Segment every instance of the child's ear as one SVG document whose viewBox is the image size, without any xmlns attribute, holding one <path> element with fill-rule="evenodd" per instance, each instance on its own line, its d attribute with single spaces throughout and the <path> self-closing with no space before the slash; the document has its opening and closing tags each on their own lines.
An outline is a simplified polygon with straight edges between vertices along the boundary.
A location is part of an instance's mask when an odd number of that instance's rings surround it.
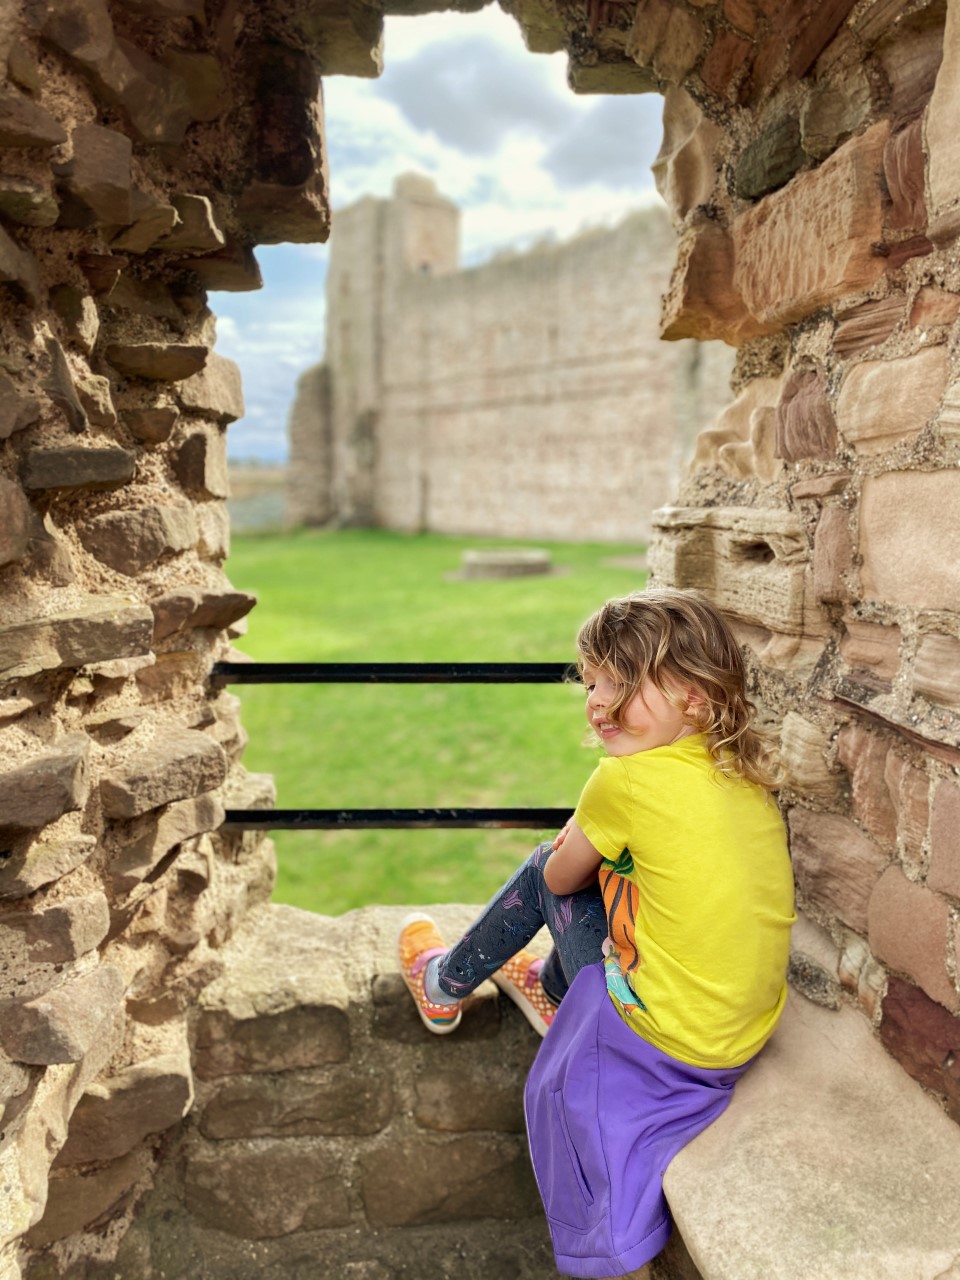
<svg viewBox="0 0 960 1280">
<path fill-rule="evenodd" d="M 706 700 L 705 696 L 701 690 L 694 686 L 689 686 L 686 690 L 686 698 L 685 713 L 697 714 L 706 704 Z"/>
</svg>

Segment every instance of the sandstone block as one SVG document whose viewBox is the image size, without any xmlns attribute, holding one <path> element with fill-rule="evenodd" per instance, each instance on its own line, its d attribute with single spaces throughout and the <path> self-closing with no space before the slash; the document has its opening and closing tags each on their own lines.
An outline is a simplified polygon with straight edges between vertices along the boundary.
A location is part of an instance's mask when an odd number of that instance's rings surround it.
<svg viewBox="0 0 960 1280">
<path fill-rule="evenodd" d="M 94 597 L 79 603 L 72 611 L 55 614 L 0 628 L 0 675 L 10 678 L 62 667 L 79 667 L 92 662 L 149 653 L 152 639 L 153 618 L 149 608 L 124 599 Z"/>
<path fill-rule="evenodd" d="M 191 118 L 195 121 L 208 122 L 219 118 L 231 109 L 232 103 L 230 91 L 221 61 L 212 54 L 169 49 L 162 56 L 163 64 L 181 80 L 186 90 Z M 203 4 L 198 0 L 187 0 L 188 4 L 199 13 L 194 14 L 204 21 Z"/>
<path fill-rule="evenodd" d="M 817 169 L 797 176 L 786 188 L 771 195 L 738 218 L 732 229 L 735 263 L 733 284 L 752 317 L 763 324 L 780 326 L 796 321 L 841 297 L 868 287 L 884 272 L 883 259 L 875 256 L 871 246 L 882 238 L 882 210 L 879 179 L 888 126 L 882 122 L 842 146 Z"/>
<path fill-rule="evenodd" d="M 199 536 L 197 551 L 201 557 L 219 563 L 226 559 L 230 550 L 230 520 L 225 502 L 209 502 L 203 504 L 197 513 Z"/>
<path fill-rule="evenodd" d="M 789 813 L 790 844 L 798 885 L 805 898 L 859 932 L 866 932 L 868 902 L 888 860 L 884 852 L 851 821 L 833 814 L 812 812 L 795 807 Z"/>
<path fill-rule="evenodd" d="M 5 373 L 0 373 L 0 440 L 6 439 L 35 421 L 39 415 L 41 406 L 36 397 L 21 392 L 13 381 Z"/>
<path fill-rule="evenodd" d="M 891 136 L 884 151 L 884 174 L 893 206 L 886 220 L 889 228 L 897 230 L 921 230 L 926 227 L 927 215 L 924 190 L 925 171 L 923 150 L 922 119 L 917 119 Z"/>
<path fill-rule="evenodd" d="M 817 600 L 825 602 L 841 602 L 849 600 L 852 594 L 848 576 L 853 569 L 853 544 L 849 516 L 844 508 L 837 506 L 826 506 L 823 510 L 816 528 L 814 544 L 813 569 L 814 592 Z"/>
<path fill-rule="evenodd" d="M 38 266 L 36 260 L 31 253 L 20 247 L 4 229 L 0 227 L 0 284 L 9 284 L 16 296 L 31 307 L 39 306 L 42 298 L 42 288 Z"/>
<path fill-rule="evenodd" d="M 934 87 L 943 55 L 943 24 L 937 23 L 928 25 L 921 21 L 915 27 L 909 23 L 898 31 L 895 38 L 883 41 L 878 50 L 880 62 L 890 86 L 889 114 L 894 121 L 910 121 L 920 115 L 927 104 Z"/>
<path fill-rule="evenodd" d="M 704 59 L 700 69 L 700 76 L 707 88 L 719 96 L 724 97 L 729 95 L 731 85 L 737 78 L 747 60 L 752 49 L 752 43 L 732 31 L 718 28 L 713 42 Z"/>
<path fill-rule="evenodd" d="M 798 461 L 811 458 L 828 459 L 835 456 L 837 440 L 836 423 L 827 392 L 825 376 L 815 369 L 800 368 L 792 370 L 783 383 L 776 409 L 775 456 L 790 461 Z"/>
<path fill-rule="evenodd" d="M 0 831 L 28 831 L 41 829 L 66 813 L 83 808 L 89 791 L 87 772 L 90 742 L 86 735 L 80 734 L 63 739 L 58 749 L 38 753 L 27 764 L 0 774 Z"/>
<path fill-rule="evenodd" d="M 12 482 L 0 479 L 0 566 L 12 563 L 22 558 L 28 550 L 31 522 L 31 510 L 28 502 L 20 487 Z"/>
<path fill-rule="evenodd" d="M 920 289 L 915 298 L 908 323 L 911 328 L 923 330 L 928 327 L 952 324 L 960 313 L 960 294 L 945 290 L 932 285 L 927 285 Z"/>
<path fill-rule="evenodd" d="M 378 1039 L 389 1040 L 404 1044 L 424 1045 L 432 1043 L 411 1001 L 399 973 L 380 973 L 374 979 L 372 985 L 373 1019 L 373 1032 Z M 496 1038 L 502 1032 L 502 1011 L 496 988 L 490 983 L 484 983 L 464 1004 L 462 1022 L 456 1033 L 458 1041 L 486 1040 Z"/>
<path fill-rule="evenodd" d="M 865 597 L 927 609 L 955 610 L 960 594 L 960 490 L 951 471 L 932 472 L 891 472 L 864 478 L 861 496 L 860 529 L 861 580 Z"/>
<path fill-rule="evenodd" d="M 865 622 L 852 617 L 844 617 L 844 632 L 840 640 L 840 654 L 853 670 L 859 673 L 866 672 L 880 681 L 889 683 L 899 670 L 901 633 L 899 627 Z"/>
<path fill-rule="evenodd" d="M 885 779 L 886 757 L 888 753 L 888 745 L 884 738 L 857 725 L 847 725 L 841 730 L 838 741 L 838 758 L 850 774 L 854 816 L 883 847 L 890 849 L 896 844 L 896 810 Z"/>
<path fill-rule="evenodd" d="M 56 118 L 42 106 L 24 95 L 10 90 L 0 92 L 0 148 L 50 148 L 66 141 L 67 134 Z"/>
<path fill-rule="evenodd" d="M 789 63 L 790 71 L 800 79 L 808 73 L 821 53 L 832 40 L 854 6 L 854 0 L 833 0 L 832 3 L 811 5 L 806 10 L 807 21 L 799 29 L 791 43 Z"/>
<path fill-rule="evenodd" d="M 203 256 L 184 259 L 178 265 L 194 272 L 207 290 L 237 292 L 258 290 L 264 285 L 259 265 L 251 248 L 239 242 L 229 240 L 223 250 Z"/>
<path fill-rule="evenodd" d="M 520 1073 L 508 1070 L 471 1073 L 462 1069 L 441 1070 L 432 1064 L 429 1069 L 420 1073 L 415 1082 L 414 1116 L 418 1124 L 429 1130 L 451 1133 L 482 1131 L 524 1133 L 523 1080 Z"/>
<path fill-rule="evenodd" d="M 681 84 L 700 56 L 704 42 L 703 26 L 693 14 L 674 7 L 662 0 L 645 0 L 637 6 L 632 27 L 625 46 L 625 54 L 641 66 L 650 68 L 659 81 L 674 85 Z"/>
<path fill-rule="evenodd" d="M 930 700 L 947 706 L 960 707 L 960 639 L 953 636 L 931 633 L 923 636 L 920 641 L 913 669 L 913 689 Z"/>
<path fill-rule="evenodd" d="M 0 899 L 17 899 L 26 897 L 45 885 L 60 878 L 81 865 L 93 852 L 96 846 L 96 837 L 82 834 L 38 841 L 9 851 L 9 856 L 0 861 Z"/>
<path fill-rule="evenodd" d="M 208 627 L 223 630 L 250 612 L 256 603 L 256 597 L 241 592 L 229 591 L 222 592 L 206 591 L 197 587 L 185 587 L 153 601 L 151 605 L 155 618 L 154 641 L 165 638 L 188 625 L 193 628 Z"/>
<path fill-rule="evenodd" d="M 884 778 L 896 812 L 898 837 L 904 857 L 918 867 L 921 863 L 923 843 L 926 837 L 930 814 L 930 781 L 925 771 L 912 767 L 892 752 L 888 752 L 885 764 Z"/>
<path fill-rule="evenodd" d="M 781 761 L 790 786 L 806 795 L 832 800 L 838 799 L 843 789 L 843 778 L 827 764 L 826 755 L 830 738 L 828 733 L 796 712 L 790 711 L 784 718 L 781 728 Z"/>
<path fill-rule="evenodd" d="M 225 498 L 229 496 L 229 477 L 227 465 L 225 435 L 219 430 L 198 430 L 188 435 L 173 459 L 172 465 L 175 475 L 184 489 L 216 497 Z"/>
<path fill-rule="evenodd" d="M 0 179 L 0 214 L 11 221 L 25 226 L 38 227 L 48 227 L 56 223 L 59 215 L 59 203 L 45 186 L 31 180 L 5 176 Z"/>
<path fill-rule="evenodd" d="M 927 155 L 927 191 L 929 199 L 929 230 L 934 239 L 950 239 L 956 235 L 960 221 L 960 186 L 957 181 L 960 170 L 960 137 L 956 128 L 957 113 L 960 108 L 960 16 L 951 7 L 947 12 L 943 37 L 942 58 L 924 118 L 923 128 L 925 148 Z"/>
<path fill-rule="evenodd" d="M 0 916 L 0 946 L 9 946 L 22 953 L 22 961 L 27 963 L 60 965 L 73 961 L 99 945 L 110 928 L 110 910 L 105 894 L 96 892 L 84 897 L 68 897 L 29 913 L 13 912 Z"/>
<path fill-rule="evenodd" d="M 184 501 L 160 506 L 148 506 L 107 513 L 85 523 L 78 528 L 80 538 L 86 549 L 100 561 L 129 576 L 135 576 L 164 556 L 185 551 L 196 544 L 198 536 L 196 519 L 192 506 Z"/>
<path fill-rule="evenodd" d="M 121 416 L 123 424 L 135 439 L 146 444 L 159 444 L 169 439 L 179 418 L 179 411 L 173 406 L 162 406 L 150 408 L 125 410 Z"/>
<path fill-rule="evenodd" d="M 363 1199 L 369 1221 L 376 1226 L 411 1226 L 485 1217 L 516 1219 L 542 1212 L 525 1145 L 519 1138 L 471 1134 L 440 1141 L 419 1136 L 361 1157 Z M 430 1168 L 433 1177 L 413 1180 L 403 1170 Z"/>
<path fill-rule="evenodd" d="M 205 794 L 190 799 L 172 803 L 155 819 L 152 815 L 143 821 L 124 843 L 122 850 L 110 865 L 109 872 L 114 889 L 118 892 L 129 891 L 154 869 L 174 847 L 204 832 L 216 830 L 222 824 L 224 813 L 223 806 L 214 795 Z"/>
<path fill-rule="evenodd" d="M 124 1208 L 132 1199 L 135 1187 L 146 1171 L 141 1160 L 134 1154 L 112 1163 L 106 1167 L 83 1175 L 54 1178 L 49 1183 L 46 1207 L 42 1218 L 25 1235 L 24 1242 L 29 1248 L 39 1249 L 85 1228 L 106 1227 L 110 1220 L 120 1216 Z"/>
<path fill-rule="evenodd" d="M 60 285 L 50 290 L 50 302 L 61 322 L 66 336 L 80 346 L 86 354 L 90 354 L 95 346 L 99 329 L 99 314 L 94 300 L 77 288 L 67 285 Z"/>
<path fill-rule="evenodd" d="M 960 1122 L 960 1022 L 913 985 L 891 975 L 883 1004 L 880 1037 L 884 1045 L 912 1077 L 928 1088 L 946 1097 L 948 1115 Z"/>
<path fill-rule="evenodd" d="M 171 201 L 180 220 L 163 238 L 156 247 L 165 250 L 189 250 L 198 251 L 217 250 L 225 245 L 225 237 L 216 222 L 212 205 L 208 197 L 198 195 L 183 194 L 172 196 Z"/>
<path fill-rule="evenodd" d="M 114 343 L 106 348 L 105 357 L 109 363 L 123 375 L 152 381 L 167 382 L 181 381 L 199 372 L 204 366 L 208 357 L 208 347 L 196 344 L 140 342 L 136 343 Z"/>
<path fill-rule="evenodd" d="M 209 414 L 221 422 L 230 423 L 244 416 L 244 409 L 240 370 L 235 362 L 212 352 L 206 365 L 201 372 L 183 381 L 178 389 L 178 397 L 182 408 L 197 412 Z"/>
<path fill-rule="evenodd" d="M 109 294 L 116 284 L 122 270 L 127 265 L 128 259 L 120 255 L 86 251 L 78 254 L 77 261 L 95 295 L 102 296 Z"/>
<path fill-rule="evenodd" d="M 883 874 L 872 893 L 869 906 L 869 940 L 872 952 L 891 967 L 915 981 L 929 997 L 952 1012 L 960 1011 L 960 998 L 946 968 L 950 927 L 950 910 L 947 901 L 922 885 L 908 880 L 898 866 L 890 866 Z"/>
<path fill-rule="evenodd" d="M 931 419 L 943 395 L 948 376 L 946 347 L 939 345 L 922 349 L 910 357 L 885 361 L 865 361 L 851 368 L 842 383 L 837 403 L 837 419 L 842 436 L 861 453 L 872 454 L 884 451 L 900 441 L 914 438 Z"/>
<path fill-rule="evenodd" d="M 930 862 L 927 884 L 931 890 L 960 899 L 960 841 L 957 837 L 960 830 L 960 786 L 942 779 L 937 785 L 931 807 L 929 836 L 930 840 Z"/>
<path fill-rule="evenodd" d="M 78 433 L 85 431 L 87 426 L 86 414 L 77 394 L 72 372 L 61 344 L 56 339 L 50 338 L 45 345 L 50 359 L 49 372 L 42 385 L 52 400 L 62 412 L 71 431 Z"/>
<path fill-rule="evenodd" d="M 310 1004 L 273 1014 L 237 1019 L 220 1010 L 207 1010 L 202 1013 L 197 1026 L 197 1043 L 194 1062 L 197 1075 L 205 1079 L 226 1075 L 298 1069 L 343 1061 L 349 1056 L 349 1031 L 346 1013 L 335 1005 Z"/>
<path fill-rule="evenodd" d="M 703 341 L 718 339 L 737 346 L 775 329 L 755 319 L 744 299 L 735 277 L 735 246 L 729 231 L 711 219 L 702 219 L 685 230 L 678 244 L 676 262 L 670 286 L 663 299 L 661 315 L 661 337 L 667 340 L 694 338 Z"/>
<path fill-rule="evenodd" d="M 789 114 L 766 127 L 743 151 L 734 168 L 734 191 L 740 199 L 755 200 L 785 185 L 808 160 L 801 143 L 799 122 L 795 115 Z"/>
<path fill-rule="evenodd" d="M 677 85 L 670 85 L 664 94 L 663 138 L 659 152 L 652 166 L 652 170 L 658 191 L 666 203 L 675 222 L 679 223 L 697 206 L 706 203 L 712 191 L 716 177 L 714 157 L 722 135 L 718 126 L 704 116 L 692 98 Z"/>
<path fill-rule="evenodd" d="M 78 447 L 33 448 L 25 453 L 21 467 L 21 477 L 24 487 L 30 491 L 86 489 L 96 491 L 115 489 L 123 486 L 133 478 L 136 468 L 136 455 L 128 450 L 115 447 L 94 448 Z"/>
<path fill-rule="evenodd" d="M 93 124 L 83 124 L 74 129 L 72 135 L 73 159 L 59 169 L 70 195 L 89 211 L 89 223 L 125 224 L 131 221 L 131 177 L 132 143 L 123 133 Z"/>
<path fill-rule="evenodd" d="M 186 799 L 217 788 L 223 783 L 226 773 L 226 761 L 221 748 L 211 739 L 196 730 L 160 729 L 150 747 L 139 751 L 104 773 L 100 782 L 100 792 L 104 813 L 111 818 L 133 818 L 170 802 Z"/>
<path fill-rule="evenodd" d="M 834 334 L 833 345 L 838 354 L 846 356 L 857 354 L 885 341 L 905 316 L 906 300 L 904 293 L 895 291 L 883 298 L 860 304 L 850 309 L 839 312 L 839 322 Z"/>
<path fill-rule="evenodd" d="M 189 1155 L 184 1177 L 184 1197 L 188 1210 L 210 1226 L 244 1239 L 260 1239 L 286 1235 L 294 1231 L 346 1225 L 353 1215 L 346 1182 L 335 1158 L 324 1151 L 293 1143 L 261 1141 L 255 1144 L 220 1144 L 212 1151 L 195 1150 Z"/>
<path fill-rule="evenodd" d="M 57 1161 L 59 1166 L 115 1159 L 128 1153 L 147 1136 L 160 1133 L 178 1123 L 193 1104 L 193 1085 L 188 1048 L 185 1039 L 179 1050 L 142 1059 L 117 1074 L 89 1085 L 71 1116 L 68 1135 Z"/>
<path fill-rule="evenodd" d="M 780 381 L 774 378 L 756 378 L 749 382 L 731 404 L 721 412 L 713 426 L 701 431 L 697 438 L 692 463 L 693 470 L 708 466 L 718 466 L 728 474 L 741 478 L 756 476 L 765 481 L 774 479 L 783 466 L 775 458 L 776 436 L 775 406 L 780 392 Z"/>
<path fill-rule="evenodd" d="M 801 108 L 800 117 L 801 139 L 805 151 L 816 160 L 823 160 L 857 131 L 871 110 L 872 98 L 870 82 L 863 65 L 853 65 L 840 85 L 827 78 L 812 90 Z"/>
<path fill-rule="evenodd" d="M 89 420 L 94 426 L 112 428 L 117 424 L 117 415 L 113 402 L 110 381 L 105 377 L 93 374 L 79 375 L 75 380 L 78 398 Z"/>
<path fill-rule="evenodd" d="M 387 1124 L 394 1106 L 391 1081 L 381 1071 L 374 1076 L 359 1074 L 354 1066 L 326 1068 L 320 1076 L 314 1071 L 304 1075 L 290 1073 L 225 1083 L 205 1106 L 200 1127 L 204 1136 L 213 1139 L 272 1137 L 306 1137 L 322 1135 L 365 1135 L 379 1132 Z"/>
<path fill-rule="evenodd" d="M 838 1008 L 840 1004 L 840 987 L 839 974 L 841 958 L 837 947 L 828 932 L 799 913 L 792 929 L 788 975 L 789 983 L 802 992 L 807 999 L 829 1008 Z"/>
<path fill-rule="evenodd" d="M 59 986 L 34 999 L 5 1001 L 0 1022 L 0 1045 L 12 1061 L 44 1065 L 81 1061 L 103 1028 L 113 1017 L 123 997 L 125 982 L 121 970 L 112 964 L 101 964 L 98 968 L 82 976 L 70 978 Z"/>
<path fill-rule="evenodd" d="M 173 205 L 164 202 L 134 187 L 130 194 L 130 222 L 110 237 L 110 245 L 115 249 L 139 254 L 145 252 L 173 227 L 178 215 Z"/>
</svg>

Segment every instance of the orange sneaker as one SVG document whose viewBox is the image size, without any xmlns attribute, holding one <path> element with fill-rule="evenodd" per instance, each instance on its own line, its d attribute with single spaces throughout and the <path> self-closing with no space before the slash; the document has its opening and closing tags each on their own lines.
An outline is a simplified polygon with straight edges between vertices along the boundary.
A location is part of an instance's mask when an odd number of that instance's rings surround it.
<svg viewBox="0 0 960 1280">
<path fill-rule="evenodd" d="M 462 1001 L 446 1004 L 435 1004 L 428 1000 L 424 991 L 424 972 L 427 962 L 435 956 L 445 954 L 447 950 L 432 918 L 422 913 L 416 913 L 404 918 L 398 940 L 399 961 L 402 977 L 413 998 L 421 1019 L 428 1030 L 436 1034 L 449 1034 L 460 1024 L 462 1013 Z"/>
<path fill-rule="evenodd" d="M 556 1014 L 556 1007 L 546 994 L 540 982 L 540 974 L 544 960 L 522 949 L 491 976 L 492 980 L 520 1009 L 530 1024 L 540 1036 L 545 1036 Z"/>
</svg>

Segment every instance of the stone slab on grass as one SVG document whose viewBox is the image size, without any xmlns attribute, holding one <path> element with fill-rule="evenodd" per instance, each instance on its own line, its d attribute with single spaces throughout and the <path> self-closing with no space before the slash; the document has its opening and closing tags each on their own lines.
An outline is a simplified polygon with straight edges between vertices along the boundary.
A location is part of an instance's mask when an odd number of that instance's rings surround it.
<svg viewBox="0 0 960 1280">
<path fill-rule="evenodd" d="M 757 1065 L 739 1083 L 728 1111 L 673 1159 L 663 1183 L 675 1220 L 697 1266 L 707 1280 L 931 1280 L 951 1274 L 960 1253 L 960 1205 L 954 1184 L 960 1156 L 960 1132 L 941 1109 L 886 1055 L 866 1020 L 852 1009 L 826 1010 L 792 993 L 781 1024 Z"/>
</svg>

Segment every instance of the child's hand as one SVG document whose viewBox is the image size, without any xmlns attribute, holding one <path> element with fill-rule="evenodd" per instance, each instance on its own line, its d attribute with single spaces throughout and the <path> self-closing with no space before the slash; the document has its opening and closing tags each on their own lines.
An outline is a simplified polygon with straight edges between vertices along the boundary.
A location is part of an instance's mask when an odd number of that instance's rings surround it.
<svg viewBox="0 0 960 1280">
<path fill-rule="evenodd" d="M 567 822 L 555 838 L 551 846 L 554 851 L 558 850 L 561 846 L 566 838 L 572 822 L 572 817 Z"/>
</svg>

